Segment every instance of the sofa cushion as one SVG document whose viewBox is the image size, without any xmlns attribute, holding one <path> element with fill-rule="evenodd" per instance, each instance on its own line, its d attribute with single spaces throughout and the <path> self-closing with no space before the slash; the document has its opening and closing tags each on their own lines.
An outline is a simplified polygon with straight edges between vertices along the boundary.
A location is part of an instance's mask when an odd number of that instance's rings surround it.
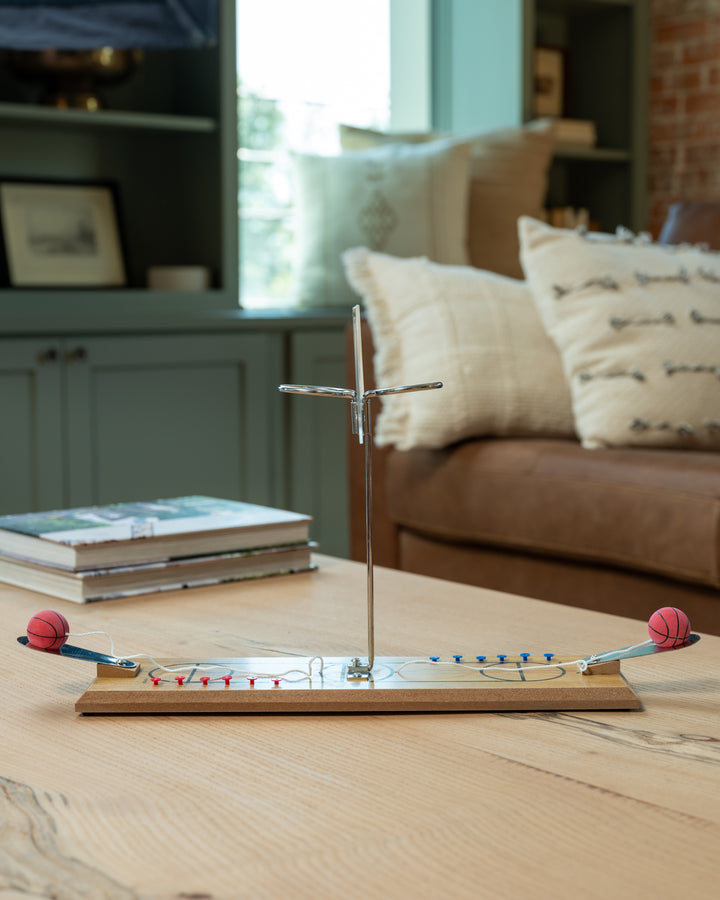
<svg viewBox="0 0 720 900">
<path fill-rule="evenodd" d="M 364 301 L 373 336 L 376 386 L 383 388 L 442 380 L 442 390 L 385 396 L 376 427 L 376 443 L 407 449 L 414 446 L 439 447 L 476 435 L 575 435 L 570 399 L 556 347 L 546 335 L 525 282 L 469 267 L 436 265 L 424 258 L 401 259 L 355 247 L 344 254 L 347 276 Z"/>
<path fill-rule="evenodd" d="M 517 278 L 523 277 L 519 259 L 517 220 L 522 215 L 537 217 L 542 215 L 554 145 L 553 123 L 551 119 L 538 119 L 521 128 L 510 128 L 489 132 L 462 136 L 471 145 L 467 243 L 470 263 L 475 267 Z M 344 149 L 356 149 L 380 146 L 389 142 L 419 143 L 438 140 L 439 133 L 388 133 L 340 125 L 340 139 Z"/>
<path fill-rule="evenodd" d="M 469 144 L 455 141 L 438 141 L 418 146 L 393 144 L 369 150 L 330 156 L 292 154 L 294 179 L 296 187 L 298 252 L 296 261 L 295 304 L 307 307 L 349 306 L 355 298 L 343 274 L 341 255 L 344 250 L 360 244 L 400 256 L 425 255 L 441 263 L 466 264 Z"/>
<path fill-rule="evenodd" d="M 629 233 L 594 235 L 552 227 L 524 216 L 519 224 L 524 269 L 543 322 L 558 347 L 572 396 L 576 428 L 584 446 L 591 448 L 629 445 L 720 450 L 720 254 L 689 246 L 666 247 Z"/>
<path fill-rule="evenodd" d="M 450 542 L 493 545 L 546 556 L 569 557 L 664 575 L 720 588 L 720 470 L 717 453 L 692 453 L 692 466 L 683 451 L 640 449 L 610 449 L 600 452 L 585 450 L 577 441 L 541 439 L 529 440 L 497 439 L 467 442 L 444 450 L 419 449 L 388 453 L 383 487 L 390 517 L 402 527 Z"/>
</svg>

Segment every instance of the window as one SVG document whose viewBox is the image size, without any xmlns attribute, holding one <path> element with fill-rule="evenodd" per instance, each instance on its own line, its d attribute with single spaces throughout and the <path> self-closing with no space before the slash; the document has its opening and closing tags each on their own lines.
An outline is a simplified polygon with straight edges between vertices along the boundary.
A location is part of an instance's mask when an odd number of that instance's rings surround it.
<svg viewBox="0 0 720 900">
<path fill-rule="evenodd" d="M 241 302 L 244 307 L 283 306 L 291 302 L 293 261 L 293 198 L 289 152 L 339 153 L 338 125 L 341 121 L 376 128 L 389 127 L 389 25 L 388 0 L 237 0 L 239 125 Z"/>
<path fill-rule="evenodd" d="M 339 122 L 380 129 L 392 128 L 397 116 L 391 117 L 391 17 L 400 15 L 397 8 L 416 18 L 424 3 L 414 0 L 237 0 L 237 29 L 240 209 L 240 276 L 242 305 L 249 308 L 286 306 L 291 303 L 294 235 L 292 182 L 289 151 L 331 154 L 340 152 L 338 128 Z M 402 54 L 404 72 L 412 72 L 405 39 Z M 415 113 L 415 127 L 428 126 Z M 408 106 L 408 89 L 402 91 L 403 105 Z"/>
</svg>

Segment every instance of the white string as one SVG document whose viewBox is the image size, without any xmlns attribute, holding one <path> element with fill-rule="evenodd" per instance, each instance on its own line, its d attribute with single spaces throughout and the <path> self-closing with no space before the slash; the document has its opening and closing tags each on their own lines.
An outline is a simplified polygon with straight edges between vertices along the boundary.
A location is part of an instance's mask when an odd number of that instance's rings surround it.
<svg viewBox="0 0 720 900">
<path fill-rule="evenodd" d="M 117 656 L 115 652 L 114 643 L 112 636 L 108 632 L 102 631 L 89 631 L 91 632 L 79 633 L 68 633 L 68 637 L 79 637 L 95 635 L 103 635 L 107 637 L 110 643 L 111 652 L 110 655 Z"/>
<path fill-rule="evenodd" d="M 305 680 L 312 681 L 313 674 L 312 667 L 314 662 L 319 661 L 320 665 L 318 674 L 322 676 L 324 669 L 324 660 L 322 656 L 315 656 L 310 659 L 307 669 L 290 669 L 280 673 L 271 674 L 252 672 L 221 664 L 172 664 L 168 666 L 159 663 L 147 653 L 137 653 L 130 655 L 124 655 L 124 659 L 144 658 L 150 660 L 157 668 L 171 673 L 192 670 L 220 669 L 250 678 L 294 681 Z M 487 665 L 471 665 L 455 662 L 425 659 L 414 659 L 406 662 L 392 672 L 403 678 L 402 670 L 413 665 L 448 666 L 454 669 L 462 668 L 474 672 L 501 669 L 507 672 L 507 666 L 503 663 Z M 602 661 L 603 654 L 599 654 L 595 657 L 584 658 L 568 661 L 548 662 L 544 664 L 515 664 L 514 668 L 521 671 L 539 670 L 550 668 L 577 666 L 580 671 L 585 671 L 589 665 Z M 94 635 L 105 635 L 110 642 L 111 656 L 117 656 L 112 636 L 106 631 L 93 631 L 82 633 L 69 633 L 68 636 L 79 637 Z M 644 641 L 623 649 L 624 653 L 632 651 L 648 643 Z M 292 680 L 286 676 L 295 674 L 301 677 Z"/>
<path fill-rule="evenodd" d="M 507 672 L 508 668 L 504 663 L 485 665 L 468 665 L 457 662 L 439 661 L 425 659 L 408 660 L 397 669 L 393 673 L 401 675 L 402 670 L 408 666 L 420 664 L 435 666 L 448 666 L 454 668 L 464 668 L 477 673 L 479 671 L 485 672 L 493 669 L 502 669 Z M 560 661 L 555 663 L 535 664 L 530 665 L 522 664 L 515 664 L 515 668 L 519 670 L 526 671 L 536 669 L 541 669 L 561 667 L 568 667 L 574 665 L 581 667 L 583 663 L 587 664 L 583 658 L 566 662 Z"/>
<path fill-rule="evenodd" d="M 313 676 L 312 667 L 315 661 L 320 661 L 319 675 L 323 675 L 324 661 L 321 656 L 316 656 L 310 659 L 307 670 L 299 669 L 290 669 L 283 672 L 273 674 L 252 672 L 217 663 L 201 664 L 172 664 L 168 666 L 158 663 L 150 654 L 138 653 L 124 656 L 125 659 L 147 658 L 158 668 L 171 673 L 192 670 L 220 669 L 238 675 L 243 675 L 251 678 L 294 681 L 303 680 L 311 681 Z M 286 678 L 292 674 L 298 674 L 301 678 L 293 679 Z"/>
<path fill-rule="evenodd" d="M 209 669 L 218 669 L 253 678 L 263 679 L 296 681 L 301 680 L 312 680 L 312 667 L 314 662 L 319 661 L 320 665 L 318 674 L 322 676 L 324 668 L 324 659 L 320 656 L 316 656 L 310 659 L 307 670 L 299 669 L 290 669 L 281 673 L 271 674 L 250 672 L 221 664 L 174 664 L 167 666 L 160 664 L 151 656 L 145 653 L 125 654 L 122 659 L 131 659 L 144 658 L 150 660 L 157 668 L 171 673 L 188 670 Z M 68 636 L 79 637 L 94 635 L 103 635 L 107 637 L 110 643 L 112 656 L 118 656 L 115 651 L 113 637 L 106 631 L 92 631 L 83 633 L 69 633 Z M 290 679 L 286 676 L 296 674 L 302 676 L 297 679 Z"/>
</svg>

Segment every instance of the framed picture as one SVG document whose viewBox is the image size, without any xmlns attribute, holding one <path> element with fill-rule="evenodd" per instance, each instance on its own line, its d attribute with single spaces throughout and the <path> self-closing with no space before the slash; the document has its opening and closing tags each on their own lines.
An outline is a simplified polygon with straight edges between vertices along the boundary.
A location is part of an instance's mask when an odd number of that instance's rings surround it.
<svg viewBox="0 0 720 900">
<path fill-rule="evenodd" d="M 534 51 L 533 112 L 535 116 L 547 116 L 560 117 L 564 116 L 565 78 L 565 56 L 563 50 L 553 47 L 537 46 Z"/>
<path fill-rule="evenodd" d="M 126 269 L 119 226 L 114 185 L 106 183 L 79 183 L 0 179 L 0 229 L 9 286 L 16 287 L 119 287 L 126 285 Z"/>
</svg>

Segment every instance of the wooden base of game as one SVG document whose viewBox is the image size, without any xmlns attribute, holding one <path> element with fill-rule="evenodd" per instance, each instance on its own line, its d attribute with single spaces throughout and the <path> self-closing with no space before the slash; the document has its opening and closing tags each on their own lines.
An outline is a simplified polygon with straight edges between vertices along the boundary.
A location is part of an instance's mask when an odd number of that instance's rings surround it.
<svg viewBox="0 0 720 900">
<path fill-rule="evenodd" d="M 188 667 L 172 673 L 151 663 L 128 670 L 98 665 L 98 677 L 76 703 L 76 712 L 94 714 L 261 713 L 344 712 L 512 711 L 640 709 L 640 701 L 621 675 L 619 661 L 590 667 L 582 674 L 575 664 L 564 668 L 562 659 L 572 660 L 578 657 L 566 655 L 551 660 L 506 658 L 501 664 L 491 661 L 472 664 L 474 671 L 461 664 L 436 666 L 406 658 L 376 658 L 371 678 L 347 678 L 348 658 L 325 658 L 322 676 L 318 657 L 312 664 L 312 682 L 296 672 L 283 679 L 276 676 L 289 670 L 309 670 L 311 658 L 295 657 L 188 660 L 158 660 L 161 666 Z M 545 666 L 529 670 L 528 665 Z"/>
</svg>

